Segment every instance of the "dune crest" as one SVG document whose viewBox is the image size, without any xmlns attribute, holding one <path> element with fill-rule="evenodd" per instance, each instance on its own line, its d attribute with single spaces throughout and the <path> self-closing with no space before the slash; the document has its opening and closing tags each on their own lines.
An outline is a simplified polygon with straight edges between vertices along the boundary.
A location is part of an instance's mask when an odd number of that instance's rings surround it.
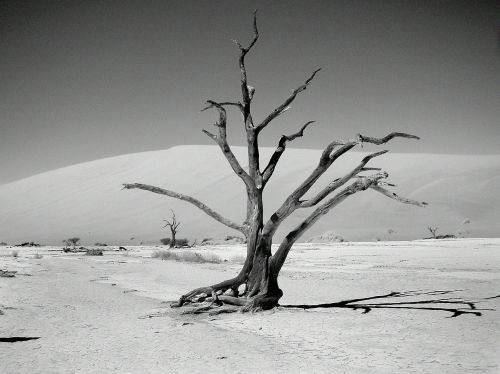
<svg viewBox="0 0 500 374">
<path fill-rule="evenodd" d="M 236 233 L 214 221 L 202 212 L 183 202 L 141 191 L 121 191 L 122 183 L 140 182 L 155 185 L 194 196 L 233 220 L 242 221 L 245 207 L 245 191 L 242 183 L 234 174 L 216 146 L 186 145 L 163 150 L 123 155 L 75 165 L 51 171 L 0 186 L 0 240 L 13 244 L 27 240 L 55 245 L 71 235 L 80 237 L 83 243 L 106 242 L 110 244 L 128 244 L 153 243 L 170 234 L 162 228 L 163 221 L 173 209 L 182 225 L 178 235 L 200 241 L 206 237 L 222 237 Z M 496 193 L 500 190 L 500 155 L 483 156 L 427 154 L 389 154 L 374 161 L 372 166 L 381 167 L 391 172 L 389 180 L 398 185 L 397 189 L 402 195 L 427 201 L 430 205 L 426 208 L 407 206 L 385 199 L 372 191 L 366 191 L 343 203 L 317 223 L 301 240 L 332 230 L 347 240 L 371 240 L 375 237 L 385 240 L 405 240 L 425 237 L 427 225 L 439 226 L 441 234 L 463 232 L 465 236 L 484 237 L 499 237 L 500 203 Z M 267 217 L 274 211 L 288 194 L 308 175 L 319 159 L 321 150 L 299 149 L 288 149 L 265 193 Z M 366 153 L 356 152 L 345 156 L 325 174 L 311 194 L 356 164 Z M 278 234 L 278 239 L 305 216 L 306 209 L 293 216 Z M 245 167 L 246 148 L 234 146 L 234 152 Z M 267 160 L 273 149 L 263 147 L 261 157 Z"/>
</svg>

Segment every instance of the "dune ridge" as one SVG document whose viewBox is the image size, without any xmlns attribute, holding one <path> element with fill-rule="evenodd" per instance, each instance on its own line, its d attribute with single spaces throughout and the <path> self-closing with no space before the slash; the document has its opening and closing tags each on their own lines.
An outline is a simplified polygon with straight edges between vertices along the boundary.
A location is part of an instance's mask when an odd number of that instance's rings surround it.
<svg viewBox="0 0 500 374">
<path fill-rule="evenodd" d="M 6 184 L 0 186 L 0 240 L 12 244 L 28 241 L 54 245 L 71 236 L 79 236 L 84 244 L 91 244 L 98 241 L 110 244 L 125 244 L 154 243 L 170 234 L 162 227 L 172 208 L 182 223 L 178 237 L 203 238 L 239 234 L 215 221 L 188 203 L 138 190 L 121 190 L 122 183 L 137 182 L 156 185 L 194 196 L 233 220 L 242 220 L 245 208 L 245 191 L 242 183 L 234 174 L 216 146 L 186 145 L 163 150 L 122 155 L 65 167 Z M 484 237 L 500 237 L 500 199 L 496 198 L 500 187 L 500 155 L 445 155 L 441 154 L 389 153 L 372 161 L 371 166 L 381 167 L 390 173 L 389 180 L 397 185 L 395 190 L 405 196 L 429 202 L 427 209 L 403 205 L 372 191 L 362 192 L 340 205 L 321 220 L 300 241 L 330 230 L 349 240 L 411 240 L 428 236 L 426 225 L 440 226 L 439 233 L 455 233 L 459 230 L 468 232 L 465 236 Z M 270 215 L 293 189 L 308 175 L 319 159 L 321 150 L 289 148 L 280 162 L 265 194 L 266 216 Z M 354 152 L 344 156 L 322 178 L 309 195 L 356 164 L 367 152 Z M 308 210 L 299 210 L 277 234 L 277 240 L 306 217 Z M 246 153 L 245 147 L 233 147 L 234 152 L 244 167 Z M 266 163 L 274 148 L 263 148 L 261 152 L 262 164 Z M 462 224 L 467 218 L 471 224 Z"/>
</svg>

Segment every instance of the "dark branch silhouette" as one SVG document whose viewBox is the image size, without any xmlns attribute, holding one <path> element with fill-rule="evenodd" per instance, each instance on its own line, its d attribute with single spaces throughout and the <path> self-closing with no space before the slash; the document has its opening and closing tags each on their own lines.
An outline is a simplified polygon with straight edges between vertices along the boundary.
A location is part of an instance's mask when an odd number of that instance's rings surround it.
<svg viewBox="0 0 500 374">
<path fill-rule="evenodd" d="M 425 203 L 399 196 L 383 187 L 394 185 L 387 182 L 388 173 L 381 169 L 366 164 L 372 159 L 388 151 L 377 152 L 365 157 L 357 167 L 342 177 L 335 180 L 311 199 L 305 200 L 304 196 L 338 159 L 354 148 L 365 143 L 384 144 L 395 138 L 418 139 L 417 136 L 400 132 L 392 132 L 381 138 L 359 135 L 356 140 L 348 141 L 332 140 L 323 151 L 317 165 L 306 179 L 301 182 L 289 196 L 285 197 L 281 205 L 268 219 L 264 221 L 264 191 L 270 181 L 288 143 L 304 135 L 306 129 L 313 121 L 306 122 L 297 132 L 281 137 L 267 165 L 261 170 L 260 163 L 259 137 L 270 123 L 283 114 L 300 95 L 310 87 L 320 69 L 315 70 L 282 101 L 259 122 L 254 122 L 251 109 L 256 90 L 250 85 L 246 65 L 246 56 L 255 47 L 259 37 L 256 14 L 253 16 L 253 37 L 248 45 L 235 41 L 239 51 L 238 63 L 240 75 L 241 98 L 221 101 L 207 100 L 204 110 L 211 109 L 217 111 L 218 119 L 215 124 L 216 131 L 202 131 L 218 145 L 233 171 L 244 182 L 246 193 L 246 214 L 241 224 L 228 219 L 195 198 L 170 190 L 140 183 L 124 183 L 124 189 L 140 189 L 182 200 L 194 205 L 219 222 L 244 234 L 247 246 L 246 259 L 239 273 L 231 279 L 193 290 L 181 296 L 175 307 L 191 304 L 201 307 L 192 313 L 205 312 L 216 309 L 219 314 L 221 304 L 227 307 L 226 312 L 235 311 L 237 305 L 243 311 L 267 310 L 276 307 L 283 293 L 278 284 L 278 276 L 292 246 L 314 223 L 347 198 L 371 188 L 384 195 L 401 203 L 424 206 Z M 247 156 L 242 165 L 233 153 L 227 139 L 228 120 L 226 111 L 228 107 L 236 107 L 242 113 L 242 123 L 246 137 Z M 273 255 L 272 247 L 275 233 L 282 223 L 296 210 L 305 207 L 314 207 L 314 211 L 303 221 L 287 234 Z M 358 174 L 374 170 L 380 173 L 366 176 Z"/>
<path fill-rule="evenodd" d="M 280 305 L 281 308 L 313 309 L 326 308 L 345 308 L 355 310 L 363 310 L 363 315 L 369 312 L 373 309 L 400 309 L 415 310 L 442 311 L 452 313 L 448 318 L 452 318 L 467 314 L 471 314 L 477 316 L 482 316 L 481 311 L 493 311 L 496 309 L 486 308 L 477 308 L 476 304 L 495 298 L 500 298 L 500 295 L 485 298 L 477 300 L 470 300 L 456 297 L 433 298 L 421 300 L 405 300 L 397 302 L 390 300 L 385 301 L 382 299 L 407 298 L 423 296 L 436 296 L 453 294 L 463 290 L 425 291 L 420 291 L 392 292 L 387 294 L 361 298 L 345 300 L 331 303 L 315 304 L 304 304 Z M 383 300 L 379 302 L 369 302 L 372 300 Z"/>
</svg>

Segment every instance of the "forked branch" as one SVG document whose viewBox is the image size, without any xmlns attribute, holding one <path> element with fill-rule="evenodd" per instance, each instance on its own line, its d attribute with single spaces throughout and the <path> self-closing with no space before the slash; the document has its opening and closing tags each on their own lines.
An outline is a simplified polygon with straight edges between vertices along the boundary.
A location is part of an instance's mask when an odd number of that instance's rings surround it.
<svg viewBox="0 0 500 374">
<path fill-rule="evenodd" d="M 306 90 L 309 85 L 316 75 L 321 69 L 316 69 L 312 74 L 305 82 L 305 83 L 293 90 L 292 94 L 280 105 L 270 114 L 255 128 L 259 131 L 266 127 L 270 122 L 289 109 L 289 105 L 293 102 L 298 94 L 303 91 Z"/>
<path fill-rule="evenodd" d="M 248 116 L 250 112 L 250 104 L 253 94 L 254 90 L 248 86 L 247 78 L 247 74 L 245 64 L 245 57 L 258 40 L 259 34 L 257 26 L 257 11 L 255 11 L 253 17 L 253 28 L 254 34 L 253 38 L 248 47 L 245 48 L 238 40 L 234 40 L 240 51 L 239 62 L 241 77 L 241 87 L 243 103 L 243 114 L 246 122 Z"/>
<path fill-rule="evenodd" d="M 293 244 L 315 223 L 323 216 L 328 213 L 331 209 L 341 203 L 348 197 L 358 192 L 368 189 L 371 185 L 376 184 L 379 180 L 387 178 L 389 174 L 385 173 L 378 173 L 372 176 L 361 178 L 339 192 L 338 193 L 315 209 L 306 219 L 287 235 L 272 258 L 272 262 L 271 269 L 274 274 L 278 274 Z"/>
<path fill-rule="evenodd" d="M 164 219 L 165 224 L 163 227 L 168 227 L 172 230 L 170 231 L 176 232 L 181 223 L 177 221 L 174 211 L 171 208 L 171 211 L 172 215 L 170 220 Z"/>
<path fill-rule="evenodd" d="M 205 110 L 211 108 L 216 108 L 219 114 L 219 121 L 215 125 L 218 129 L 218 136 L 206 130 L 201 130 L 219 146 L 234 172 L 243 180 L 247 187 L 247 188 L 253 184 L 252 180 L 249 175 L 241 166 L 231 149 L 227 141 L 227 133 L 226 129 L 227 119 L 227 114 L 223 104 L 211 100 L 207 100 L 207 107 L 202 110 Z"/>
<path fill-rule="evenodd" d="M 171 197 L 188 202 L 195 206 L 204 212 L 208 215 L 224 225 L 240 232 L 245 233 L 243 226 L 236 223 L 224 217 L 197 199 L 190 196 L 179 193 L 161 188 L 149 185 L 137 183 L 131 184 L 124 184 L 123 187 L 125 189 L 140 189 L 167 196 Z"/>
<path fill-rule="evenodd" d="M 375 168 L 365 168 L 365 165 L 372 159 L 376 157 L 384 154 L 388 152 L 387 149 L 379 152 L 373 153 L 363 158 L 359 165 L 350 172 L 345 175 L 344 177 L 336 179 L 329 184 L 321 191 L 317 195 L 310 199 L 306 201 L 301 202 L 300 206 L 302 208 L 315 206 L 331 193 L 337 189 L 342 186 L 362 171 L 372 170 Z"/>
<path fill-rule="evenodd" d="M 316 121 L 309 121 L 303 125 L 299 131 L 291 135 L 283 135 L 280 139 L 277 147 L 270 159 L 268 164 L 262 173 L 263 181 L 264 186 L 271 177 L 278 162 L 286 147 L 287 142 L 292 141 L 298 137 L 302 137 L 305 129 L 311 124 Z"/>
<path fill-rule="evenodd" d="M 279 225 L 300 206 L 300 200 L 318 180 L 338 158 L 354 147 L 358 143 L 354 142 L 341 143 L 343 142 L 333 141 L 323 151 L 317 166 L 305 181 L 300 184 L 287 198 L 276 212 L 269 219 L 264 226 L 263 231 L 263 235 L 268 235 L 272 236 L 276 231 Z"/>
</svg>

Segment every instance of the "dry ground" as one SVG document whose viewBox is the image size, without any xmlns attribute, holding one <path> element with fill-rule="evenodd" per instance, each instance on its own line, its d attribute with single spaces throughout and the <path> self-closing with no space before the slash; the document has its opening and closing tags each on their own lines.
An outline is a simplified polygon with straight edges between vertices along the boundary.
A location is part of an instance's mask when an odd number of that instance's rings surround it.
<svg viewBox="0 0 500 374">
<path fill-rule="evenodd" d="M 0 337 L 40 337 L 36 340 L 11 343 L 0 342 L 0 373 L 213 373 L 296 372 L 319 373 L 495 373 L 499 372 L 500 303 L 498 298 L 486 299 L 500 294 L 500 239 L 472 239 L 465 240 L 367 243 L 347 243 L 327 245 L 304 244 L 296 246 L 283 272 L 281 286 L 285 293 L 280 304 L 306 304 L 331 303 L 354 298 L 367 298 L 398 291 L 409 296 L 368 300 L 357 303 L 395 303 L 363 313 L 367 309 L 329 308 L 307 309 L 285 308 L 263 313 L 189 317 L 179 315 L 179 310 L 170 309 L 166 302 L 195 287 L 209 284 L 232 276 L 239 268 L 238 260 L 245 250 L 241 247 L 199 248 L 195 251 L 215 254 L 229 261 L 219 264 L 188 264 L 149 258 L 152 248 L 135 247 L 131 252 L 106 251 L 103 258 L 57 252 L 55 248 L 19 249 L 19 257 L 10 257 L 12 248 L 0 247 L 0 269 L 18 271 L 14 278 L 0 278 Z M 445 298 L 457 298 L 475 302 L 476 309 L 485 309 L 480 317 L 466 314 L 451 319 L 451 312 L 416 308 L 452 308 L 469 306 L 429 302 Z M 36 251 L 44 256 L 40 259 L 33 258 Z M 437 295 L 435 291 L 454 291 Z"/>
</svg>

